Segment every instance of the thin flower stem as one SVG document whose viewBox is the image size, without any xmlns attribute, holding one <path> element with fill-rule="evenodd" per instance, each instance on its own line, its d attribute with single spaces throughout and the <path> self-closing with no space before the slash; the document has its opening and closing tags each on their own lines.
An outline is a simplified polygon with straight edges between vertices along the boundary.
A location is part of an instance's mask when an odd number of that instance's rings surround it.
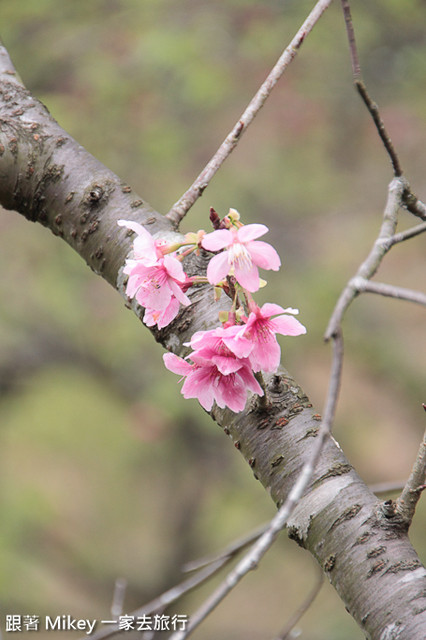
<svg viewBox="0 0 426 640">
<path fill-rule="evenodd" d="M 311 480 L 323 446 L 331 431 L 340 386 L 343 357 L 343 340 L 340 332 L 334 338 L 333 360 L 328 393 L 324 413 L 324 417 L 311 453 L 287 498 L 273 519 L 265 532 L 213 593 L 191 617 L 185 630 L 175 632 L 170 636 L 170 640 L 183 640 L 191 634 L 242 579 L 248 573 L 257 567 L 261 559 L 273 544 L 300 500 Z"/>
<path fill-rule="evenodd" d="M 237 145 L 241 137 L 252 122 L 273 90 L 276 84 L 296 55 L 306 37 L 311 31 L 322 15 L 332 2 L 332 0 L 319 0 L 288 46 L 283 53 L 262 85 L 219 148 L 191 186 L 173 206 L 166 217 L 174 223 L 177 227 L 188 211 L 202 194 L 215 174 Z"/>
</svg>

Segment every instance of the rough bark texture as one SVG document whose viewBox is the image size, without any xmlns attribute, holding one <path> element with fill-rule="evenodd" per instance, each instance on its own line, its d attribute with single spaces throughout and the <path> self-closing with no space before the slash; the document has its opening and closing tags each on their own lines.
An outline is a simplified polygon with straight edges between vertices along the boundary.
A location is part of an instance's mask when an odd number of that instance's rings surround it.
<svg viewBox="0 0 426 640">
<path fill-rule="evenodd" d="M 30 95 L 17 78 L 4 49 L 0 49 L 0 204 L 44 225 L 74 248 L 90 267 L 124 295 L 124 279 L 121 268 L 131 247 L 131 236 L 115 224 L 119 218 L 133 219 L 147 226 L 151 233 L 167 236 L 177 233 L 171 223 L 139 198 L 132 189 L 94 158 L 61 129 L 42 104 Z M 331 437 L 326 444 L 309 490 L 297 507 L 288 524 L 288 535 L 314 555 L 338 592 L 349 612 L 362 628 L 366 637 L 379 640 L 422 640 L 426 634 L 426 573 L 408 539 L 406 526 L 394 511 L 392 502 L 380 503 L 361 480 L 346 459 L 337 443 Z M 277 505 L 284 501 L 310 451 L 318 430 L 320 420 L 304 392 L 285 370 L 265 378 L 271 403 L 266 410 L 254 396 L 247 404 L 245 411 L 237 415 L 229 410 L 212 409 L 211 416 L 226 432 Z M 198 286 L 189 291 L 192 303 L 167 329 L 153 332 L 156 340 L 175 353 L 183 354 L 182 344 L 197 330 L 210 328 L 217 323 L 217 308 L 205 286 Z M 188 272 L 200 272 L 205 268 L 206 256 L 200 256 L 185 265 Z M 133 304 L 134 312 L 141 318 L 142 310 Z"/>
</svg>

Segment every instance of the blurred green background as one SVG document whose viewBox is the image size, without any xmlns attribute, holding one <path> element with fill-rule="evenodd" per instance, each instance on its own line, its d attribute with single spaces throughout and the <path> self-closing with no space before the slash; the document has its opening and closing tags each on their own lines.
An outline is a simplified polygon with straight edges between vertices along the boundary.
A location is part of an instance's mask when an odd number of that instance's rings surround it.
<svg viewBox="0 0 426 640">
<path fill-rule="evenodd" d="M 113 291 L 58 239 L 10 211 L 0 215 L 1 250 L 0 313 L 0 629 L 6 613 L 108 618 L 114 583 L 119 576 L 128 580 L 124 610 L 131 611 L 177 581 L 182 563 L 218 549 L 274 515 L 274 506 L 231 444 L 194 401 L 183 401 L 174 375 L 162 369 L 162 350 Z M 37 0 L 1 0 L 0 11 L 1 35 L 23 80 L 65 129 L 161 212 L 166 212 L 200 171 L 239 116 L 314 3 L 303 0 L 231 0 L 227 2 L 192 0 Z M 265 222 L 284 263 L 280 274 L 268 274 L 269 285 L 259 298 L 298 308 L 309 333 L 302 338 L 283 340 L 283 361 L 321 411 L 329 373 L 330 349 L 321 339 L 338 294 L 368 251 L 380 225 L 391 169 L 373 126 L 353 88 L 342 14 L 337 1 L 318 24 L 254 124 L 182 225 L 184 231 L 207 227 L 209 205 L 223 214 L 232 206 L 241 212 L 245 222 Z M 345 321 L 346 353 L 342 394 L 334 432 L 351 462 L 368 483 L 407 478 L 424 428 L 425 368 L 424 310 L 408 303 L 366 296 L 356 300 Z M 359 0 L 352 3 L 364 76 L 393 138 L 407 176 L 419 197 L 426 198 L 426 5 L 420 0 Z M 284 535 L 263 562 L 210 618 L 195 637 L 255 640 L 275 635 L 315 581 L 313 561 Z M 309 640 L 337 640 L 363 637 L 328 584 L 298 627 Z M 387 258 L 377 278 L 385 282 L 425 290 L 425 236 L 396 247 Z M 411 538 L 424 559 L 426 511 L 423 500 L 412 528 Z M 176 606 L 177 613 L 189 613 L 212 588 L 208 586 Z M 419 222 L 407 213 L 401 213 L 401 229 Z"/>
</svg>

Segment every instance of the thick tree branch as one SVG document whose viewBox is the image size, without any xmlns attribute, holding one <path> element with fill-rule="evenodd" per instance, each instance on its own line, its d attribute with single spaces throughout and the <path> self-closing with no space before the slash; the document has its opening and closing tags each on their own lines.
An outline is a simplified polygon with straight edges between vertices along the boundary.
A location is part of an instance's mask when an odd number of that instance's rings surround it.
<svg viewBox="0 0 426 640">
<path fill-rule="evenodd" d="M 124 279 L 121 268 L 132 244 L 126 233 L 115 224 L 119 218 L 132 219 L 146 225 L 150 231 L 168 237 L 174 234 L 174 223 L 157 213 L 114 174 L 90 155 L 59 126 L 40 103 L 32 97 L 13 74 L 3 49 L 0 62 L 0 203 L 6 208 L 16 210 L 30 220 L 44 225 L 71 245 L 90 267 L 124 295 Z M 415 640 L 423 638 L 426 619 L 423 588 L 425 572 L 406 534 L 406 529 L 371 493 L 347 461 L 338 445 L 330 438 L 326 438 L 321 454 L 305 493 L 297 504 L 288 527 L 290 537 L 310 551 L 324 569 L 350 612 L 369 638 L 389 637 L 397 621 L 400 635 Z M 304 466 L 312 459 L 317 446 L 320 418 L 314 411 L 304 391 L 285 370 L 281 369 L 276 374 L 265 377 L 271 405 L 265 410 L 253 396 L 241 414 L 214 406 L 211 416 L 231 439 L 276 504 L 283 505 L 291 494 Z M 153 332 L 157 341 L 178 354 L 184 351 L 182 345 L 196 330 L 212 328 L 216 323 L 218 309 L 203 285 L 190 289 L 191 304 L 165 330 Z M 185 264 L 187 271 L 200 273 L 205 267 L 205 258 L 201 256 Z M 140 319 L 143 311 L 135 305 L 133 309 Z"/>
<path fill-rule="evenodd" d="M 330 386 L 324 413 L 324 418 L 319 429 L 316 440 L 312 448 L 311 453 L 304 465 L 283 505 L 282 505 L 266 530 L 259 538 L 248 552 L 213 593 L 191 618 L 186 629 L 173 634 L 170 640 L 183 640 L 190 635 L 243 578 L 250 571 L 256 569 L 261 559 L 272 545 L 286 524 L 299 503 L 311 480 L 327 437 L 330 435 L 339 391 L 343 358 L 343 343 L 340 335 L 335 338 L 334 344 L 333 365 L 330 380 Z"/>
</svg>

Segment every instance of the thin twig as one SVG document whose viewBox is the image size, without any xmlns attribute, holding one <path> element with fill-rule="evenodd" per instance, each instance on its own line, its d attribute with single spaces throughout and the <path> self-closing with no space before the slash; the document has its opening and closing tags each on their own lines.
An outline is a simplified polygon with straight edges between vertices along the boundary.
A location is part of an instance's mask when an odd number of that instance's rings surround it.
<svg viewBox="0 0 426 640">
<path fill-rule="evenodd" d="M 372 282 L 362 278 L 354 278 L 351 282 L 353 286 L 358 293 L 363 292 L 368 292 L 403 300 L 414 302 L 426 306 L 426 294 L 406 288 L 389 285 L 384 283 Z"/>
<path fill-rule="evenodd" d="M 347 308 L 359 293 L 356 283 L 369 280 L 377 271 L 384 256 L 390 248 L 389 240 L 393 237 L 397 223 L 397 216 L 401 200 L 401 196 L 405 186 L 405 180 L 402 178 L 394 178 L 389 186 L 387 202 L 385 207 L 383 220 L 379 234 L 367 258 L 360 266 L 355 277 L 350 280 L 342 292 L 336 305 L 329 322 L 325 335 L 325 340 L 329 340 L 333 336 L 335 332 L 340 330 L 341 321 Z"/>
<path fill-rule="evenodd" d="M 385 482 L 379 483 L 373 485 L 369 485 L 369 489 L 376 495 L 383 494 L 387 494 L 396 492 L 400 492 L 404 487 L 404 482 Z"/>
<path fill-rule="evenodd" d="M 340 331 L 334 338 L 333 360 L 328 393 L 322 422 L 310 456 L 303 468 L 287 498 L 265 532 L 213 593 L 191 617 L 185 630 L 178 631 L 172 634 L 169 640 L 183 640 L 190 635 L 241 580 L 249 572 L 257 567 L 261 559 L 272 545 L 281 531 L 303 495 L 311 479 L 324 444 L 330 433 L 334 417 L 340 385 L 343 356 L 343 340 Z"/>
<path fill-rule="evenodd" d="M 414 195 L 408 187 L 404 192 L 402 202 L 404 207 L 409 211 L 421 219 L 426 220 L 426 205 Z"/>
<path fill-rule="evenodd" d="M 390 158 L 395 177 L 400 177 L 403 173 L 399 159 L 390 137 L 381 118 L 377 104 L 370 98 L 367 88 L 362 79 L 361 70 L 357 51 L 355 35 L 350 9 L 349 0 L 341 0 L 349 44 L 354 84 L 357 90 L 364 102 L 373 120 L 379 135 Z"/>
<path fill-rule="evenodd" d="M 177 227 L 188 211 L 202 194 L 217 171 L 236 146 L 240 138 L 252 122 L 286 69 L 295 57 L 304 40 L 313 28 L 319 19 L 332 2 L 332 0 L 319 0 L 305 21 L 279 59 L 274 67 L 233 128 L 214 155 L 191 186 L 173 206 L 166 217 L 174 223 Z"/>
<path fill-rule="evenodd" d="M 117 578 L 115 582 L 114 587 L 113 598 L 111 608 L 111 614 L 115 619 L 123 613 L 124 600 L 127 587 L 127 580 L 124 578 Z"/>
<path fill-rule="evenodd" d="M 351 58 L 352 70 L 354 80 L 357 80 L 361 78 L 361 72 L 354 31 L 350 7 L 348 0 L 341 0 L 341 3 L 343 11 L 345 22 L 348 39 Z"/>
<path fill-rule="evenodd" d="M 426 460 L 426 430 L 421 443 L 411 473 L 403 490 L 396 502 L 396 510 L 404 519 L 407 525 L 410 526 L 415 510 L 416 506 L 422 492 L 425 488 Z M 426 411 L 426 405 L 423 405 L 423 406 Z"/>
<path fill-rule="evenodd" d="M 320 566 L 316 565 L 317 573 L 315 582 L 311 590 L 304 601 L 289 619 L 284 627 L 274 639 L 275 640 L 289 640 L 291 631 L 310 607 L 319 593 L 324 583 L 324 574 Z"/>
<path fill-rule="evenodd" d="M 402 242 L 406 240 L 414 237 L 421 234 L 421 233 L 426 232 L 426 223 L 423 223 L 416 226 L 394 235 L 389 238 L 389 248 L 395 244 Z"/>
<path fill-rule="evenodd" d="M 230 561 L 231 557 L 223 557 L 203 568 L 194 575 L 190 577 L 168 590 L 158 597 L 129 614 L 136 617 L 151 614 L 164 609 L 171 604 L 209 579 Z M 103 640 L 112 636 L 119 631 L 119 624 L 110 625 L 106 628 L 100 630 L 91 635 L 91 640 Z"/>
<path fill-rule="evenodd" d="M 195 570 L 198 570 L 219 560 L 232 557 L 258 539 L 265 531 L 268 527 L 270 523 L 266 523 L 245 536 L 233 542 L 229 545 L 220 553 L 192 561 L 186 564 L 182 568 L 182 572 L 191 572 Z"/>
<path fill-rule="evenodd" d="M 379 135 L 390 158 L 395 178 L 402 176 L 403 171 L 397 154 L 380 114 L 378 106 L 370 97 L 363 81 L 359 79 L 355 80 L 355 85 L 369 112 L 373 120 Z"/>
</svg>

